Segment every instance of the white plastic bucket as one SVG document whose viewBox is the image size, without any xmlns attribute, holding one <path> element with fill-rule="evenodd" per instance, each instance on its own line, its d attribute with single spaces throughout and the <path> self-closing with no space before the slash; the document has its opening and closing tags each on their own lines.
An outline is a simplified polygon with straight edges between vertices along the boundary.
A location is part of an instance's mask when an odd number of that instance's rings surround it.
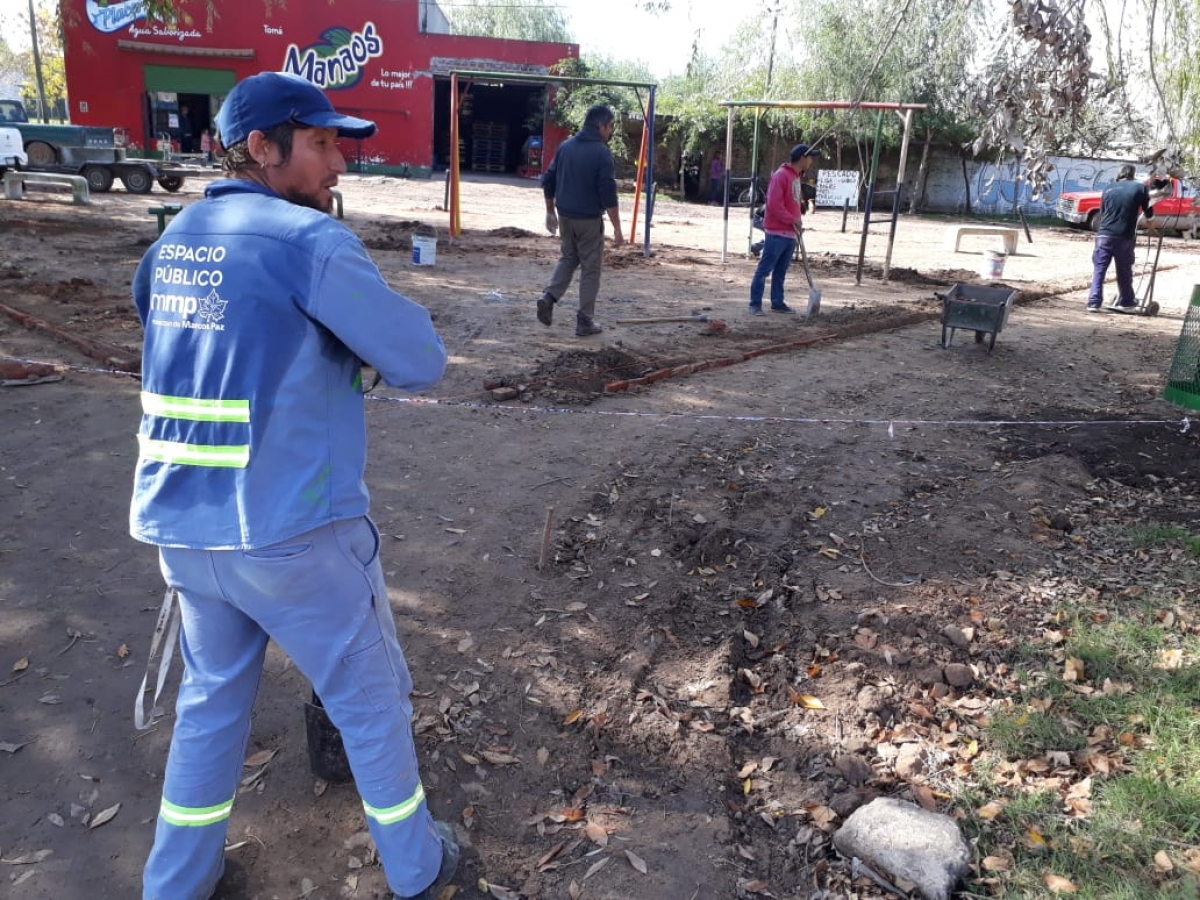
<svg viewBox="0 0 1200 900">
<path fill-rule="evenodd" d="M 418 235 L 413 235 L 412 240 L 412 261 L 414 265 L 425 266 L 433 266 L 436 262 L 436 248 L 437 242 L 436 238 Z"/>
<path fill-rule="evenodd" d="M 983 260 L 980 271 L 981 276 L 986 280 L 998 279 L 1002 277 L 1007 254 L 1003 252 L 995 250 L 984 251 Z"/>
</svg>

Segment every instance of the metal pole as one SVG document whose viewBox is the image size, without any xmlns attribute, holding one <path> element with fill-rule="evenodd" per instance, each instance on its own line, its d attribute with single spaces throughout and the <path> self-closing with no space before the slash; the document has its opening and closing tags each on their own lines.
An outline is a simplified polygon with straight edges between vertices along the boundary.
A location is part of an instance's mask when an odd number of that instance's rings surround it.
<svg viewBox="0 0 1200 900">
<path fill-rule="evenodd" d="M 649 258 L 651 254 L 650 249 L 650 232 L 656 197 L 653 187 L 654 183 L 655 111 L 656 88 L 652 85 L 649 89 L 649 108 L 646 124 L 648 131 L 648 153 L 646 171 L 646 190 L 647 196 L 644 226 L 644 240 L 643 249 L 644 257 Z"/>
<path fill-rule="evenodd" d="M 752 148 L 752 167 L 750 189 L 750 201 L 748 209 L 747 253 L 754 242 L 753 214 L 755 195 L 759 166 L 760 132 L 761 119 L 763 114 L 762 110 L 756 110 L 755 115 Z"/>
<path fill-rule="evenodd" d="M 883 281 L 887 281 L 889 277 L 891 260 L 898 219 L 903 181 L 905 176 L 910 134 L 913 116 L 913 110 L 906 110 L 902 113 L 896 112 L 903 119 L 904 127 L 899 162 L 888 243 L 883 272 Z"/>
<path fill-rule="evenodd" d="M 871 165 L 868 178 L 868 187 L 861 234 L 859 254 L 856 271 L 856 284 L 861 284 L 866 245 L 867 241 L 879 158 L 882 127 L 882 109 L 877 114 L 877 121 Z"/>
<path fill-rule="evenodd" d="M 729 226 L 730 174 L 732 163 L 734 108 L 734 107 L 730 106 L 727 109 L 727 125 L 725 158 L 726 164 L 724 179 L 723 222 L 723 233 L 721 257 L 721 262 L 726 263 Z"/>
<path fill-rule="evenodd" d="M 29 0 L 28 4 L 30 23 L 32 51 L 34 64 L 36 86 L 40 110 L 40 116 L 43 123 L 48 123 L 47 106 L 40 54 L 34 0 Z"/>
<path fill-rule="evenodd" d="M 457 73 L 452 73 L 450 81 L 450 169 L 448 174 L 450 187 L 448 211 L 449 215 L 449 229 L 451 237 L 459 234 L 457 211 L 459 199 L 458 185 L 460 160 L 459 147 L 459 124 L 458 79 Z"/>
</svg>

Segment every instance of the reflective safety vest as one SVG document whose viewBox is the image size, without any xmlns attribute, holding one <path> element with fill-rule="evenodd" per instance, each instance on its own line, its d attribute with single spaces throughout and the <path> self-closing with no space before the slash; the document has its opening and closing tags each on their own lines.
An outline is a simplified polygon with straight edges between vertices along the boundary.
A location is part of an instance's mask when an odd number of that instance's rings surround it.
<svg viewBox="0 0 1200 900">
<path fill-rule="evenodd" d="M 293 204 L 253 182 L 231 179 L 209 185 L 205 200 L 186 206 L 143 257 L 134 279 L 134 296 L 145 333 L 142 366 L 142 414 L 131 516 L 131 534 L 154 545 L 203 549 L 250 549 L 269 546 L 331 522 L 366 515 L 370 503 L 364 482 L 366 431 L 360 372 L 365 360 L 391 385 L 409 390 L 424 390 L 442 377 L 447 354 L 426 310 L 388 287 L 358 238 L 332 216 Z"/>
</svg>

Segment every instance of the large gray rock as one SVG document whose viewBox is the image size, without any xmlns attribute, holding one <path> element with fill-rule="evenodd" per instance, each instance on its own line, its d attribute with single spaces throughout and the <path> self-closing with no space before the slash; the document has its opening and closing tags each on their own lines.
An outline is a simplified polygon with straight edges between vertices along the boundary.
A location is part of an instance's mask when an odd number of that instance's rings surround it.
<svg viewBox="0 0 1200 900">
<path fill-rule="evenodd" d="M 955 821 L 950 817 L 927 811 L 913 804 L 889 798 L 878 798 L 854 812 L 834 836 L 833 843 L 842 856 L 858 859 L 880 875 L 893 881 L 910 882 L 925 900 L 948 900 L 955 885 L 969 872 L 970 850 Z"/>
</svg>

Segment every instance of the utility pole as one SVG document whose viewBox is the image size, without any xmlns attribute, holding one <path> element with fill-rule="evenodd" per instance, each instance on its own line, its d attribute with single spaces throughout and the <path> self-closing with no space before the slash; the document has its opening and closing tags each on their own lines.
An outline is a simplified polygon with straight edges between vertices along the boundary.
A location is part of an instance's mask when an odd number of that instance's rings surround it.
<svg viewBox="0 0 1200 900">
<path fill-rule="evenodd" d="M 28 4 L 31 34 L 31 38 L 35 77 L 41 121 L 46 124 L 49 120 L 47 113 L 45 90 L 42 72 L 37 30 L 37 23 L 34 4 L 34 0 L 28 0 Z"/>
<path fill-rule="evenodd" d="M 776 43 L 777 26 L 781 7 L 781 0 L 776 0 L 772 5 L 772 19 L 770 44 L 764 96 L 769 96 L 772 78 Z"/>
</svg>

